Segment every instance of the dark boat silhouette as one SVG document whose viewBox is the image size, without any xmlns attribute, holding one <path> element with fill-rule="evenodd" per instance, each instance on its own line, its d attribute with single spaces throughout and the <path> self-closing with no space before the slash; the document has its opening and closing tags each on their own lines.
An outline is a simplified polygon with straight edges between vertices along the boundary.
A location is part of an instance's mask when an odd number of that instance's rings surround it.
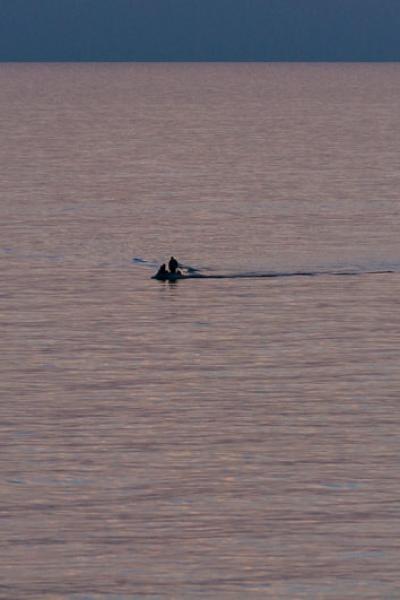
<svg viewBox="0 0 400 600">
<path fill-rule="evenodd" d="M 152 279 L 155 279 L 159 281 L 175 281 L 179 279 L 183 279 L 185 277 L 181 274 L 167 272 L 163 274 L 158 274 L 158 273 L 152 276 Z"/>
</svg>

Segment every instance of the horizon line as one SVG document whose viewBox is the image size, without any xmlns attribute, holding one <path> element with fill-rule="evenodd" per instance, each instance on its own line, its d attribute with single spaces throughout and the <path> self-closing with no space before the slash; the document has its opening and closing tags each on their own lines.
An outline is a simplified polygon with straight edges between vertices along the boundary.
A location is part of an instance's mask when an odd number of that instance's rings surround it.
<svg viewBox="0 0 400 600">
<path fill-rule="evenodd" d="M 199 63 L 213 64 L 218 63 L 222 64 L 227 63 L 250 64 L 259 63 L 274 64 L 278 63 L 293 64 L 343 64 L 388 63 L 395 64 L 400 63 L 400 59 L 157 59 L 124 59 L 120 58 L 98 59 L 0 59 L 0 64 L 40 64 L 44 63 L 51 64 L 64 64 L 89 63 L 93 64 L 100 63 L 137 63 L 141 64 L 156 63 L 160 64 L 173 63 L 184 63 L 186 64 Z"/>
</svg>

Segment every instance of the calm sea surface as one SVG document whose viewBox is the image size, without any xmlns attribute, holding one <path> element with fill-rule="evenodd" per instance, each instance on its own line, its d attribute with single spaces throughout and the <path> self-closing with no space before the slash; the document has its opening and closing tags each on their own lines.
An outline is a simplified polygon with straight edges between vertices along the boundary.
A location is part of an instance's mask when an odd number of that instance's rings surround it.
<svg viewBox="0 0 400 600">
<path fill-rule="evenodd" d="M 400 64 L 65 64 L 21 65 L 1 64 L 0 69 L 0 314 L 1 318 L 0 491 L 0 598 L 5 600 L 246 599 L 400 599 L 400 477 L 400 168 Z M 150 280 L 155 266 L 172 255 L 207 274 L 324 272 L 314 277 L 236 278 L 189 280 L 170 284 Z"/>
</svg>

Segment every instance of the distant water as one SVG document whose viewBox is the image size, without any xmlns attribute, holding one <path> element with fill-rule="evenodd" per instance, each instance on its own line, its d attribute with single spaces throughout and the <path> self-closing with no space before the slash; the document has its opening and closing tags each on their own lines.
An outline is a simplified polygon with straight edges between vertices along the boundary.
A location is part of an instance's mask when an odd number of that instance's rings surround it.
<svg viewBox="0 0 400 600">
<path fill-rule="evenodd" d="M 199 599 L 392 599 L 400 597 L 399 569 L 400 293 L 400 121 L 398 117 L 400 66 L 396 64 L 71 64 L 23 65 L 0 64 L 0 183 L 1 355 L 0 454 L 1 534 L 0 598 L 54 600 Z M 157 265 L 171 255 L 207 274 L 321 273 L 318 277 L 239 277 L 194 279 L 173 284 L 150 280 Z"/>
</svg>

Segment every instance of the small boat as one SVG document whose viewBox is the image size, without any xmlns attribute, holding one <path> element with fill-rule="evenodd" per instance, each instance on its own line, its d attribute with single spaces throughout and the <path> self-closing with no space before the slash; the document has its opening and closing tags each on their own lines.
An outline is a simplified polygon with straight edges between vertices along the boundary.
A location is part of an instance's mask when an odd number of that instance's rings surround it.
<svg viewBox="0 0 400 600">
<path fill-rule="evenodd" d="M 167 269 L 165 262 L 160 266 L 158 270 L 151 278 L 161 281 L 167 281 L 174 282 L 178 280 L 198 277 L 202 277 L 196 268 L 184 265 L 179 265 L 175 258 L 171 257 L 168 265 L 170 270 Z M 175 268 L 178 266 L 180 268 Z"/>
</svg>

